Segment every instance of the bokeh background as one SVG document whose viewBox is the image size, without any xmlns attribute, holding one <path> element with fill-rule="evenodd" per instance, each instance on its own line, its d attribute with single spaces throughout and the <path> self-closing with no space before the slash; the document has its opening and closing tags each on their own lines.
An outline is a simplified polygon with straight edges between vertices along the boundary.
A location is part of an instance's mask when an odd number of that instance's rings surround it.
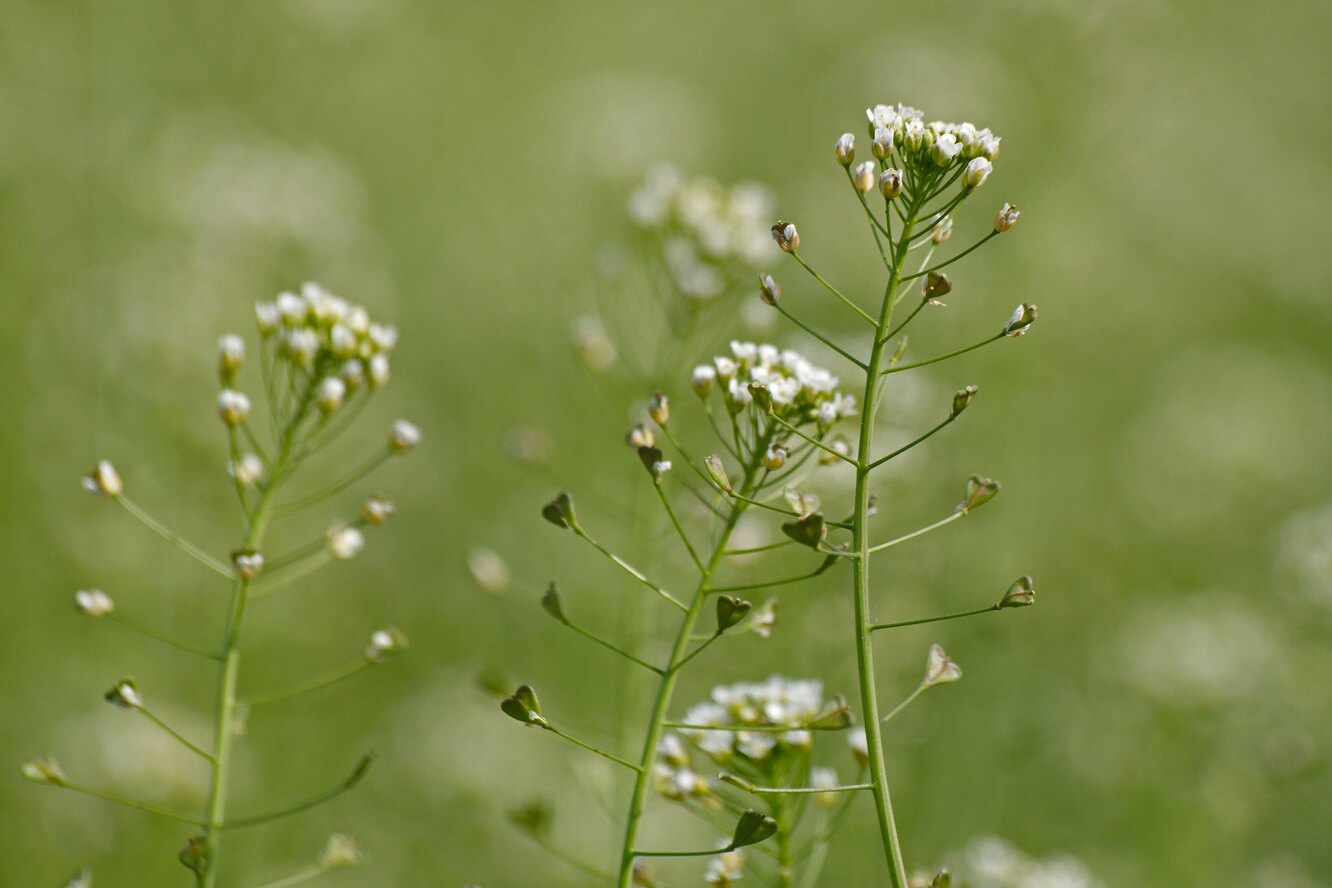
<svg viewBox="0 0 1332 888">
<path fill-rule="evenodd" d="M 569 323 L 593 308 L 607 247 L 630 240 L 625 197 L 651 164 L 769 185 L 782 216 L 799 220 L 805 254 L 851 292 L 869 293 L 877 260 L 829 149 L 872 102 L 906 101 L 944 119 L 972 119 L 1005 137 L 996 172 L 959 223 L 955 243 L 968 243 L 1004 199 L 1024 209 L 1019 227 L 958 268 L 953 304 L 918 330 L 920 356 L 973 339 L 1026 299 L 1042 308 L 1034 334 L 919 373 L 884 420 L 899 429 L 924 428 L 956 385 L 983 383 L 973 412 L 884 483 L 885 528 L 923 524 L 975 470 L 1004 480 L 1003 497 L 972 521 L 895 552 L 880 582 L 884 616 L 983 605 L 1022 572 L 1036 575 L 1041 603 L 1029 611 L 904 631 L 879 644 L 886 694 L 913 686 L 928 642 L 942 641 L 967 670 L 966 681 L 926 696 L 895 724 L 888 747 L 908 858 L 925 868 L 983 835 L 997 835 L 1034 857 L 1074 854 L 1107 886 L 1332 885 L 1332 646 L 1332 356 L 1327 225 L 1331 5 L 1307 0 L 998 0 L 988 3 L 428 3 L 421 0 L 285 0 L 204 4 L 7 1 L 0 36 L 0 337 L 7 421 L 0 437 L 0 549 L 7 587 L 0 679 L 0 886 L 55 886 L 86 864 L 100 886 L 182 886 L 177 826 L 21 781 L 17 763 L 45 751 L 81 777 L 183 805 L 198 804 L 198 769 L 99 694 L 126 673 L 190 733 L 203 732 L 213 673 L 187 658 L 71 612 L 72 591 L 97 584 L 140 618 L 200 641 L 217 633 L 225 594 L 182 557 L 79 489 L 78 476 L 99 456 L 115 460 L 140 503 L 219 554 L 235 545 L 222 433 L 212 413 L 215 336 L 251 327 L 251 303 L 312 278 L 398 322 L 404 333 L 390 390 L 324 472 L 379 444 L 382 426 L 400 414 L 422 425 L 428 446 L 384 470 L 371 487 L 397 497 L 401 516 L 355 560 L 255 612 L 245 678 L 256 686 L 319 672 L 359 652 L 371 627 L 393 622 L 412 637 L 410 657 L 253 721 L 244 744 L 234 805 L 253 810 L 324 787 L 371 747 L 381 758 L 357 792 L 288 824 L 234 834 L 228 885 L 254 885 L 302 866 L 335 828 L 361 837 L 374 865 L 325 877 L 328 885 L 585 885 L 508 827 L 503 811 L 537 796 L 554 803 L 561 843 L 606 861 L 619 831 L 594 799 L 623 797 L 619 778 L 501 717 L 476 675 L 533 681 L 572 728 L 625 750 L 640 707 L 613 660 L 556 627 L 535 605 L 542 584 L 556 576 L 585 613 L 638 593 L 537 515 L 559 485 L 576 492 L 587 524 L 634 552 L 621 516 L 643 497 L 645 478 L 620 439 L 636 408 L 579 368 L 569 350 Z M 854 691 L 842 576 L 784 595 L 775 637 L 741 639 L 690 676 L 679 699 L 778 669 Z M 836 843 L 824 885 L 881 884 L 867 799 Z M 790 305 L 831 330 L 848 331 L 844 315 L 782 264 Z M 465 566 L 478 545 L 504 557 L 514 578 L 504 593 L 480 591 Z M 549 459 L 534 469 L 505 456 L 514 427 L 545 430 Z M 662 840 L 708 837 L 669 812 L 653 822 Z M 688 364 L 661 384 L 685 396 Z M 669 884 L 695 883 L 698 869 L 679 868 Z"/>
</svg>

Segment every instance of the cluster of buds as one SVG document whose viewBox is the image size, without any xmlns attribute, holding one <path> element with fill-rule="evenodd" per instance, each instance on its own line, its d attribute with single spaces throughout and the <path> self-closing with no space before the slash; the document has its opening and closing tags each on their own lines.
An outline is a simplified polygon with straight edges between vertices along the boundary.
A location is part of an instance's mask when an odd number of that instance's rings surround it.
<svg viewBox="0 0 1332 888">
<path fill-rule="evenodd" d="M 984 183 L 1000 150 L 1000 139 L 987 128 L 978 128 L 970 123 L 925 122 L 921 111 L 901 104 L 893 105 L 877 105 L 867 110 L 868 126 L 876 157 L 882 161 L 894 156 L 900 157 L 904 166 L 926 173 L 962 166 L 963 188 L 974 189 Z"/>
<path fill-rule="evenodd" d="M 729 356 L 717 356 L 710 365 L 697 366 L 692 373 L 692 387 L 702 399 L 718 387 L 730 413 L 738 413 L 753 403 L 795 425 L 812 421 L 825 431 L 840 419 L 857 415 L 854 398 L 837 390 L 838 378 L 828 371 L 814 365 L 796 351 L 767 344 L 731 341 Z"/>
<path fill-rule="evenodd" d="M 774 204 L 770 191 L 750 182 L 727 187 L 707 178 L 686 178 L 676 167 L 662 166 L 651 169 L 643 183 L 630 194 L 628 209 L 634 223 L 659 238 L 663 260 L 675 286 L 689 298 L 698 300 L 715 299 L 735 283 L 742 266 L 753 267 L 771 258 L 771 246 L 765 234 Z"/>
</svg>

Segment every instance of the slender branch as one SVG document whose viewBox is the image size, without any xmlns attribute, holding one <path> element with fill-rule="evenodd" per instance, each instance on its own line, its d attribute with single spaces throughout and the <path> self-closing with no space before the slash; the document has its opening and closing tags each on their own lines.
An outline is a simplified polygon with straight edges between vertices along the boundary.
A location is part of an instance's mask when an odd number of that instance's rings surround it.
<svg viewBox="0 0 1332 888">
<path fill-rule="evenodd" d="M 799 437 L 816 447 L 853 466 L 858 466 L 857 461 L 841 453 L 802 431 L 774 413 L 769 413 L 769 417 L 774 421 Z"/>
<path fill-rule="evenodd" d="M 768 588 L 796 583 L 817 577 L 824 573 L 831 565 L 831 559 L 827 559 L 817 569 L 809 573 L 777 580 L 739 585 L 714 587 L 710 591 L 716 593 L 728 593 Z"/>
<path fill-rule="evenodd" d="M 986 607 L 957 613 L 894 622 L 870 624 L 869 630 L 873 631 L 891 629 L 955 619 L 973 616 L 1000 610 L 1002 609 L 1002 604 L 997 603 Z"/>
<path fill-rule="evenodd" d="M 326 549 L 291 569 L 285 571 L 273 578 L 264 580 L 252 587 L 249 593 L 250 599 L 256 599 L 264 597 L 281 588 L 302 579 L 330 563 L 334 560 L 332 555 Z"/>
<path fill-rule="evenodd" d="M 791 314 L 780 302 L 775 302 L 773 306 L 785 317 L 797 326 L 851 363 L 864 370 L 866 366 L 864 362 L 854 356 L 831 340 Z"/>
<path fill-rule="evenodd" d="M 759 786 L 724 772 L 718 775 L 719 779 L 746 792 L 754 794 L 813 794 L 862 791 L 873 790 L 873 783 L 865 783 L 818 788 L 814 787 L 765 787 Z"/>
<path fill-rule="evenodd" d="M 64 780 L 58 786 L 93 797 L 136 809 L 180 822 L 201 826 L 205 823 L 203 818 L 155 804 L 126 797 L 116 793 Z"/>
<path fill-rule="evenodd" d="M 385 449 L 369 458 L 347 475 L 327 488 L 301 498 L 274 507 L 274 514 L 289 514 L 315 504 L 336 494 L 366 477 L 393 456 L 392 451 Z"/>
<path fill-rule="evenodd" d="M 932 524 L 895 539 L 871 547 L 868 552 L 872 554 L 895 546 L 926 534 L 942 527 L 967 515 L 967 511 L 959 509 L 945 518 Z"/>
<path fill-rule="evenodd" d="M 265 884 L 259 888 L 288 888 L 314 879 L 324 874 L 327 870 L 317 865 L 312 866 L 286 877 Z"/>
<path fill-rule="evenodd" d="M 207 567 L 211 570 L 230 580 L 236 579 L 233 572 L 225 565 L 182 537 L 167 528 L 131 501 L 122 493 L 114 498 L 124 509 L 155 533 Z"/>
<path fill-rule="evenodd" d="M 919 278 L 950 265 L 966 256 L 986 243 L 1000 233 L 996 230 L 992 230 L 977 242 L 965 250 L 947 260 L 913 274 L 905 276 L 902 280 L 906 282 Z"/>
<path fill-rule="evenodd" d="M 545 836 L 524 830 L 523 834 L 548 853 L 557 859 L 587 875 L 604 882 L 611 881 L 612 875 L 603 871 L 579 859 L 563 849 L 557 844 Z"/>
<path fill-rule="evenodd" d="M 734 491 L 720 491 L 728 497 L 780 514 L 790 517 L 800 518 L 805 516 L 792 509 L 788 509 L 772 505 Z M 828 520 L 827 526 L 843 529 L 849 529 L 851 525 L 846 522 Z"/>
<path fill-rule="evenodd" d="M 598 755 L 635 772 L 642 772 L 640 766 L 618 757 L 595 746 L 578 739 L 556 728 L 547 721 L 533 722 L 543 729 L 552 733 L 579 747 Z"/>
<path fill-rule="evenodd" d="M 872 470 L 915 447 L 943 429 L 956 420 L 957 415 L 951 415 L 943 421 L 917 438 L 869 464 L 866 468 Z"/>
<path fill-rule="evenodd" d="M 147 707 L 140 707 L 138 711 L 154 724 L 189 750 L 210 763 L 215 761 L 214 756 L 191 742 L 153 713 Z"/>
<path fill-rule="evenodd" d="M 681 857 L 714 856 L 730 852 L 735 848 L 729 846 L 717 849 L 688 851 L 664 851 L 634 850 L 633 855 L 637 857 Z"/>
<path fill-rule="evenodd" d="M 353 789 L 363 778 L 374 758 L 373 754 L 364 757 L 344 780 L 327 790 L 289 807 L 277 811 L 256 816 L 227 821 L 218 825 L 222 829 L 238 829 L 266 823 L 293 815 L 327 802 Z"/>
<path fill-rule="evenodd" d="M 686 532 L 681 524 L 659 479 L 654 479 L 654 487 L 660 499 L 672 525 L 696 567 L 701 573 L 705 571 L 703 563 L 697 553 Z"/>
<path fill-rule="evenodd" d="M 851 300 L 826 281 L 805 262 L 796 251 L 789 254 L 808 272 L 833 295 L 850 308 L 863 319 L 872 325 L 875 323 L 873 318 Z"/>
<path fill-rule="evenodd" d="M 640 571 L 607 549 L 587 534 L 581 527 L 575 526 L 570 528 L 581 538 L 635 579 L 682 611 L 689 610 L 686 606 L 663 588 L 654 583 Z"/>
<path fill-rule="evenodd" d="M 723 554 L 729 556 L 735 556 L 752 554 L 784 547 L 796 544 L 794 540 L 788 539 L 764 545 L 749 548 L 727 549 Z"/>
<path fill-rule="evenodd" d="M 664 670 L 651 664 L 609 641 L 581 627 L 566 618 L 559 621 L 573 631 L 601 646 L 616 653 L 634 663 L 658 675 L 664 675 Z"/>
<path fill-rule="evenodd" d="M 917 688 L 892 710 L 881 718 L 881 723 L 886 723 L 902 711 L 918 697 L 928 686 L 922 682 Z"/>
<path fill-rule="evenodd" d="M 910 364 L 894 366 L 881 371 L 881 375 L 887 375 L 937 363 L 956 357 L 979 348 L 1003 338 L 1007 335 L 1003 331 L 971 345 L 944 355 Z"/>
<path fill-rule="evenodd" d="M 375 661 L 364 656 L 338 669 L 317 678 L 301 683 L 269 691 L 242 700 L 242 704 L 250 707 L 281 701 L 325 688 L 350 678 L 376 665 Z"/>
<path fill-rule="evenodd" d="M 690 661 L 707 648 L 724 634 L 723 632 L 716 632 L 703 640 L 702 643 L 672 667 L 674 671 L 678 672 Z"/>
<path fill-rule="evenodd" d="M 222 659 L 221 654 L 175 640 L 150 629 L 135 621 L 130 620 L 113 611 L 104 615 L 110 620 L 129 630 L 182 651 L 217 661 Z"/>
<path fill-rule="evenodd" d="M 797 731 L 837 731 L 846 730 L 850 725 L 835 726 L 831 725 L 799 724 L 785 725 L 713 725 L 672 722 L 664 722 L 665 727 L 680 729 L 708 731 L 783 733 Z"/>
</svg>

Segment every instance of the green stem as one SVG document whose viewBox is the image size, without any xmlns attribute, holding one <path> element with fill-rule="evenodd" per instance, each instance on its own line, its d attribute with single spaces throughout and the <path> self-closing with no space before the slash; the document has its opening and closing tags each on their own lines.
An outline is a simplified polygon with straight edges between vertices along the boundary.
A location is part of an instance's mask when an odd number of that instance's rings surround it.
<svg viewBox="0 0 1332 888">
<path fill-rule="evenodd" d="M 392 451 L 386 449 L 369 458 L 345 477 L 322 490 L 296 500 L 282 504 L 273 509 L 277 514 L 288 514 L 317 503 L 346 489 L 371 473 L 394 455 Z"/>
<path fill-rule="evenodd" d="M 802 431 L 774 413 L 768 414 L 772 420 L 812 445 L 853 466 L 858 465 L 857 461 L 841 453 Z"/>
<path fill-rule="evenodd" d="M 324 868 L 313 865 L 299 872 L 272 882 L 266 883 L 259 888 L 286 888 L 312 880 L 325 872 Z"/>
<path fill-rule="evenodd" d="M 881 371 L 882 376 L 913 369 L 941 362 L 961 355 L 982 347 L 1005 337 L 1005 333 L 1001 332 L 971 345 L 943 355 L 910 364 L 894 366 Z"/>
<path fill-rule="evenodd" d="M 213 756 L 187 739 L 182 735 L 145 707 L 140 707 L 139 712 L 158 727 L 189 750 L 210 763 L 214 761 Z"/>
<path fill-rule="evenodd" d="M 541 728 L 552 733 L 573 744 L 607 759 L 635 772 L 640 772 L 640 766 L 618 757 L 595 746 L 574 737 L 556 728 L 547 721 L 535 722 Z"/>
<path fill-rule="evenodd" d="M 997 611 L 1002 608 L 1002 604 L 995 604 L 983 608 L 944 615 L 936 616 L 893 622 L 871 624 L 870 630 L 875 631 L 905 627 L 962 618 Z"/>
<path fill-rule="evenodd" d="M 953 422 L 957 418 L 956 414 L 949 417 L 922 435 L 905 445 L 870 463 L 867 468 L 872 470 L 920 444 Z"/>
<path fill-rule="evenodd" d="M 236 579 L 234 573 L 219 561 L 167 528 L 122 494 L 115 496 L 116 501 L 128 512 L 155 533 L 198 561 L 205 566 L 230 580 Z"/>
<path fill-rule="evenodd" d="M 222 659 L 220 654 L 173 639 L 113 612 L 106 615 L 108 619 L 129 630 L 185 652 L 206 658 L 219 661 Z"/>
<path fill-rule="evenodd" d="M 872 317 L 813 270 L 795 251 L 789 254 L 828 291 L 872 326 L 875 322 Z"/>
<path fill-rule="evenodd" d="M 653 582 L 642 572 L 606 548 L 586 533 L 580 526 L 570 527 L 577 535 L 639 582 L 682 611 L 689 610 L 682 602 L 667 591 Z"/>
<path fill-rule="evenodd" d="M 58 784 L 61 787 L 93 797 L 136 809 L 180 822 L 201 826 L 204 822 L 201 818 L 151 803 L 133 799 L 108 791 L 75 783 L 66 780 Z"/>
<path fill-rule="evenodd" d="M 922 683 L 909 695 L 892 710 L 881 718 L 881 723 L 886 723 L 901 712 L 917 698 L 928 686 Z"/>
<path fill-rule="evenodd" d="M 944 519 L 900 537 L 874 546 L 867 551 L 870 553 L 875 553 L 898 545 L 929 533 L 967 515 L 967 511 L 960 509 Z"/>
<path fill-rule="evenodd" d="M 560 621 L 571 630 L 603 647 L 616 653 L 636 664 L 658 675 L 663 674 L 663 670 L 651 664 L 609 641 L 579 626 L 566 618 Z"/>
<path fill-rule="evenodd" d="M 247 698 L 240 702 L 247 706 L 256 706 L 276 702 L 319 690 L 350 678 L 376 665 L 374 661 L 367 657 L 363 657 L 337 670 L 306 682 L 270 691 Z"/>
<path fill-rule="evenodd" d="M 786 318 L 829 348 L 847 360 L 863 370 L 866 366 L 863 362 L 825 336 L 819 333 L 794 316 L 779 302 L 773 306 Z"/>
<path fill-rule="evenodd" d="M 700 572 L 704 571 L 704 566 L 686 532 L 681 524 L 659 479 L 654 479 L 654 486 L 671 523 L 693 562 Z"/>
<path fill-rule="evenodd" d="M 357 785 L 364 776 L 373 760 L 373 755 L 366 755 L 357 765 L 350 775 L 337 785 L 305 800 L 287 808 L 261 815 L 222 822 L 218 824 L 219 829 L 229 830 L 253 826 L 285 818 L 317 806 L 333 799 L 349 791 Z"/>
<path fill-rule="evenodd" d="M 998 234 L 998 231 L 992 230 L 990 233 L 962 252 L 940 263 L 904 277 L 904 282 L 919 278 L 941 269 L 958 261 L 983 245 Z"/>
</svg>

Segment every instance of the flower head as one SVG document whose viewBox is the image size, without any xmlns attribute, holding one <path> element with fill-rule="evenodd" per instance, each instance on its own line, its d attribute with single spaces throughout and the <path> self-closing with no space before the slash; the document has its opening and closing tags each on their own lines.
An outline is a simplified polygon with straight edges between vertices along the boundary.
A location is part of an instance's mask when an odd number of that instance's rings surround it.
<svg viewBox="0 0 1332 888">
<path fill-rule="evenodd" d="M 388 447 L 393 453 L 404 454 L 416 448 L 421 442 L 422 436 L 418 427 L 405 420 L 397 420 L 391 425 L 388 440 Z"/>
<path fill-rule="evenodd" d="M 75 606 L 79 612 L 92 617 L 102 617 L 114 611 L 114 602 L 110 596 L 100 589 L 77 590 L 75 597 Z"/>
<path fill-rule="evenodd" d="M 101 460 L 95 466 L 84 478 L 82 483 L 85 489 L 93 493 L 114 498 L 120 495 L 123 491 L 123 484 L 120 476 L 112 463 L 106 460 Z"/>
<path fill-rule="evenodd" d="M 355 527 L 344 525 L 337 525 L 329 530 L 326 541 L 328 551 L 337 560 L 349 560 L 359 554 L 365 545 L 365 538 L 363 533 Z"/>
</svg>

